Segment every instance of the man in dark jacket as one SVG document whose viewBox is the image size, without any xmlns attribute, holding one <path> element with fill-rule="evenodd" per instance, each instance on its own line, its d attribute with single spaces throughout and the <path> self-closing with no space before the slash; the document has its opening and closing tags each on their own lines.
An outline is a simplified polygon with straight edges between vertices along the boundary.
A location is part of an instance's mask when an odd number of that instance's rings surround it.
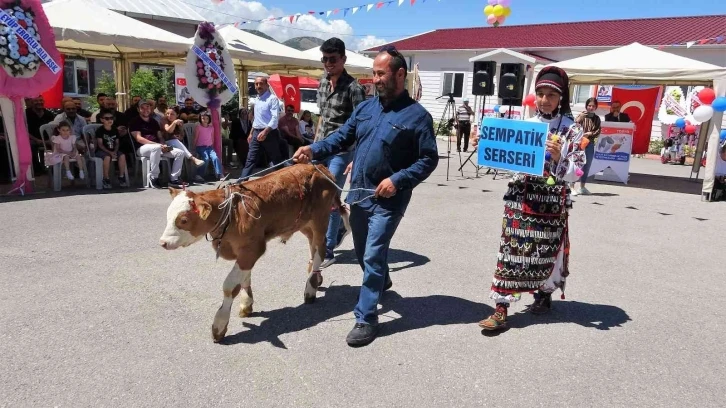
<svg viewBox="0 0 726 408">
<path fill-rule="evenodd" d="M 356 323 L 346 340 L 350 346 L 363 346 L 373 341 L 378 333 L 377 307 L 381 293 L 392 285 L 389 276 L 387 253 L 390 242 L 404 214 L 412 196 L 412 190 L 432 173 L 438 163 L 438 153 L 431 115 L 403 89 L 407 72 L 405 58 L 393 48 L 387 48 L 378 54 L 373 63 L 374 81 L 379 96 L 361 103 L 342 127 L 323 140 L 298 149 L 294 156 L 295 161 L 305 163 L 311 160 L 322 160 L 356 144 L 351 179 L 351 190 L 346 199 L 351 206 L 350 221 L 356 254 L 364 275 L 358 302 L 354 311 Z"/>
</svg>

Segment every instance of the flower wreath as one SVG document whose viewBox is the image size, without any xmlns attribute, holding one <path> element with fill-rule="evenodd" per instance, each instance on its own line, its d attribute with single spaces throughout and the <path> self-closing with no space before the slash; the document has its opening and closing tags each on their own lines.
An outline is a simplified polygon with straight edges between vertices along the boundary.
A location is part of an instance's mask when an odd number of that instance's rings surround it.
<svg viewBox="0 0 726 408">
<path fill-rule="evenodd" d="M 215 71 L 210 68 L 201 58 L 197 57 L 196 62 L 197 70 L 198 88 L 206 90 L 210 95 L 210 99 L 223 92 L 229 89 Z M 225 62 L 223 55 L 224 48 L 213 37 L 214 28 L 210 23 L 206 22 L 201 24 L 199 28 L 200 36 L 204 41 L 203 46 L 199 47 L 204 53 L 224 71 L 225 67 Z"/>
<path fill-rule="evenodd" d="M 0 28 L 0 61 L 5 68 L 10 70 L 9 73 L 15 77 L 20 77 L 26 74 L 34 72 L 39 67 L 40 63 L 39 57 L 34 53 L 29 50 L 28 45 L 23 39 L 18 37 L 9 27 L 2 25 Z M 15 19 L 22 28 L 24 29 L 40 43 L 40 36 L 35 20 L 35 15 L 32 10 L 24 8 L 20 6 L 20 1 L 15 1 L 14 7 L 3 10 Z"/>
</svg>

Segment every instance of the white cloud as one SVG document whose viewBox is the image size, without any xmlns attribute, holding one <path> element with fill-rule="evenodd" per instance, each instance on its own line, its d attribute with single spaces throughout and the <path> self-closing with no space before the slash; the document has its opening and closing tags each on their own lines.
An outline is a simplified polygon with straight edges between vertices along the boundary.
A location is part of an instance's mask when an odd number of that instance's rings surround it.
<svg viewBox="0 0 726 408">
<path fill-rule="evenodd" d="M 345 20 L 321 18 L 308 14 L 300 16 L 295 23 L 291 23 L 287 20 L 264 21 L 260 23 L 243 24 L 239 28 L 250 29 L 256 29 L 282 42 L 292 38 L 305 36 L 326 39 L 333 37 L 337 37 L 345 41 L 347 49 L 360 50 L 381 44 L 387 41 L 371 35 L 359 37 L 353 35 L 354 30 Z M 269 8 L 259 2 L 253 1 L 224 1 L 217 5 L 208 0 L 183 0 L 200 14 L 216 24 L 231 23 L 238 22 L 244 18 L 251 20 L 261 20 L 272 17 L 279 17 L 288 15 L 284 10 L 273 7 Z M 287 13 L 295 13 L 300 11 L 294 10 Z M 191 4 L 199 6 L 194 8 Z"/>
</svg>

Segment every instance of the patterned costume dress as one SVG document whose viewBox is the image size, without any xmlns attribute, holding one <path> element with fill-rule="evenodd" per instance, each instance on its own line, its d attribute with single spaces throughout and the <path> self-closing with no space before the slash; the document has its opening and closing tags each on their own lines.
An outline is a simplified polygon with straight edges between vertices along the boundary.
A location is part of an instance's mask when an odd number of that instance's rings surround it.
<svg viewBox="0 0 726 408">
<path fill-rule="evenodd" d="M 558 115 L 551 119 L 535 116 L 529 120 L 550 123 L 550 136 L 558 134 L 562 142 L 562 150 L 559 164 L 546 159 L 544 177 L 516 174 L 509 183 L 509 188 L 504 196 L 505 206 L 497 266 L 493 280 L 490 298 L 507 303 L 519 300 L 521 292 L 531 292 L 537 290 L 550 293 L 559 288 L 564 292 L 565 279 L 568 275 L 569 238 L 568 229 L 568 210 L 571 206 L 569 183 L 577 180 L 585 163 L 585 153 L 580 144 L 583 131 L 571 118 Z"/>
</svg>

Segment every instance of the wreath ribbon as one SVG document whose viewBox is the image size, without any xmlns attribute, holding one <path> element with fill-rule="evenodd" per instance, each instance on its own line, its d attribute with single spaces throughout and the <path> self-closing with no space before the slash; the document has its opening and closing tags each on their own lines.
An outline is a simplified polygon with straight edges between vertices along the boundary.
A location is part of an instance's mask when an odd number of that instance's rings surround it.
<svg viewBox="0 0 726 408">
<path fill-rule="evenodd" d="M 27 43 L 28 49 L 36 54 L 50 70 L 53 74 L 57 74 L 61 69 L 57 63 L 33 36 L 28 33 L 24 28 L 20 26 L 16 19 L 0 8 L 0 23 L 2 23 L 12 30 L 22 39 Z"/>
<path fill-rule="evenodd" d="M 221 80 L 233 94 L 237 92 L 237 88 L 234 83 L 230 81 L 221 68 L 206 54 L 196 45 L 193 45 L 192 49 L 195 54 L 208 66 L 216 73 Z"/>
</svg>

